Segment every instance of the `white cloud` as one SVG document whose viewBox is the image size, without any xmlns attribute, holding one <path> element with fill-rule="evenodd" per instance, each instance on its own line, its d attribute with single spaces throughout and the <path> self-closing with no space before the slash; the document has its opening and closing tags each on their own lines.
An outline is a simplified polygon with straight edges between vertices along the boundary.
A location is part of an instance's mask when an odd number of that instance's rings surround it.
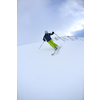
<svg viewBox="0 0 100 100">
<path fill-rule="evenodd" d="M 80 2 L 78 1 L 84 1 L 82 0 L 65 0 L 67 1 L 63 3 L 59 9 L 60 12 L 62 17 L 66 17 L 70 15 L 73 16 L 77 16 L 75 15 L 79 16 L 83 15 L 83 12 L 84 10 Z"/>
<path fill-rule="evenodd" d="M 63 26 L 64 26 L 63 30 L 66 30 L 66 34 L 68 34 L 74 31 L 80 30 L 84 28 L 84 11 L 83 4 L 83 0 L 65 0 L 67 1 L 63 3 L 59 8 L 59 12 L 60 16 L 63 21 Z"/>
<path fill-rule="evenodd" d="M 74 34 L 69 33 L 65 34 L 68 36 L 72 36 Z"/>
</svg>

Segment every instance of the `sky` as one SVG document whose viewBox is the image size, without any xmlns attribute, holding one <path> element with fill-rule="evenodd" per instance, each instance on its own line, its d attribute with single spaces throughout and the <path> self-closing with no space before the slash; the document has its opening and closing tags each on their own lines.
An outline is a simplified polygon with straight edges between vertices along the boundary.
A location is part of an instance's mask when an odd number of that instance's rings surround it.
<svg viewBox="0 0 100 100">
<path fill-rule="evenodd" d="M 23 45 L 36 42 L 42 42 L 42 40 L 45 30 L 49 31 L 47 32 L 51 32 L 53 31 L 60 36 L 64 35 L 73 36 L 84 37 L 84 0 L 17 0 L 17 46 Z"/>
</svg>

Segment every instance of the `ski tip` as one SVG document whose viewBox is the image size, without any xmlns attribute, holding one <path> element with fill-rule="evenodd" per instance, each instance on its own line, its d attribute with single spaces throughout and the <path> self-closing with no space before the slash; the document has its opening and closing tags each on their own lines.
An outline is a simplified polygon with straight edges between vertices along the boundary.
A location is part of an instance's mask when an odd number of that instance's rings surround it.
<svg viewBox="0 0 100 100">
<path fill-rule="evenodd" d="M 55 54 L 50 54 L 53 56 Z"/>
</svg>

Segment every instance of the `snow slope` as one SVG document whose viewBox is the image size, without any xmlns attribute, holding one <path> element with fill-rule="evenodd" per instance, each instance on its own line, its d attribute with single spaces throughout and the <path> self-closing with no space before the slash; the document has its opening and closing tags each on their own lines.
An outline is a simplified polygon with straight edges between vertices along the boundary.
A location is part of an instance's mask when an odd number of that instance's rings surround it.
<svg viewBox="0 0 100 100">
<path fill-rule="evenodd" d="M 53 56 L 50 55 L 55 51 L 46 43 L 44 43 L 40 50 L 39 47 L 42 44 L 40 43 L 35 43 L 18 47 L 17 50 L 17 100 L 84 100 L 84 38 L 74 37 L 69 37 L 63 36 L 65 37 L 61 37 L 67 42 L 64 42 L 56 36 L 57 39 L 53 38 L 54 42 L 61 46 L 63 46 L 62 47 L 57 55 Z"/>
</svg>

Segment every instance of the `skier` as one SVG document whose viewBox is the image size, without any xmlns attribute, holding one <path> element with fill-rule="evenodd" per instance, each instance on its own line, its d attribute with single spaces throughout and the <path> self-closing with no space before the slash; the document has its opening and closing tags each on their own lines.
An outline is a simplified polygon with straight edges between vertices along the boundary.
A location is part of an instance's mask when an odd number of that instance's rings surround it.
<svg viewBox="0 0 100 100">
<path fill-rule="evenodd" d="M 43 38 L 43 41 L 47 41 L 49 45 L 53 47 L 55 50 L 59 49 L 59 46 L 55 43 L 53 41 L 51 37 L 50 36 L 54 34 L 54 32 L 50 33 L 47 32 L 49 31 L 45 31 L 45 34 Z"/>
</svg>

